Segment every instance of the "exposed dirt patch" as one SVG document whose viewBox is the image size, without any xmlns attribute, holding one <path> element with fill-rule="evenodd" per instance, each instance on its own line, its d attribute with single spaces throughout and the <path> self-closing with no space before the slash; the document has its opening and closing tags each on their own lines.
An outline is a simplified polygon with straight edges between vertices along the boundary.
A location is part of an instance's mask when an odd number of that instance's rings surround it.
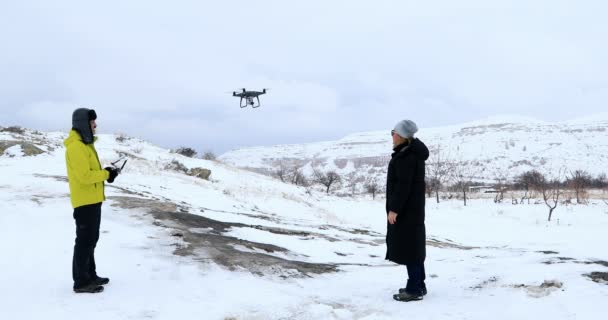
<svg viewBox="0 0 608 320">
<path fill-rule="evenodd" d="M 120 157 L 127 157 L 132 160 L 134 159 L 137 160 L 145 160 L 145 159 L 132 153 L 127 152 L 123 151 L 117 151 L 117 153 L 119 156 Z"/>
<path fill-rule="evenodd" d="M 549 254 L 559 254 L 559 252 L 557 252 L 548 250 L 546 251 L 535 251 L 538 253 Z"/>
<path fill-rule="evenodd" d="M 474 286 L 471 286 L 470 289 L 475 290 L 479 290 L 484 288 L 490 285 L 497 283 L 498 279 L 498 278 L 494 276 L 487 279 Z"/>
<path fill-rule="evenodd" d="M 178 235 L 186 245 L 180 246 L 173 253 L 177 255 L 192 256 L 201 261 L 212 261 L 231 270 L 236 270 L 242 268 L 258 275 L 276 274 L 283 277 L 294 276 L 305 276 L 337 271 L 337 265 L 331 264 L 310 263 L 273 256 L 269 253 L 278 253 L 283 255 L 297 257 L 297 255 L 284 248 L 269 244 L 259 243 L 236 238 L 223 234 L 234 227 L 250 227 L 279 234 L 302 235 L 300 231 L 249 225 L 238 223 L 223 222 L 184 212 L 180 212 L 180 206 L 170 202 L 131 197 L 109 197 L 114 201 L 113 205 L 126 209 L 143 209 L 153 217 L 156 225 L 172 229 L 171 234 Z"/>
<path fill-rule="evenodd" d="M 20 145 L 22 151 L 25 156 L 33 156 L 38 155 L 44 153 L 44 151 L 33 144 L 29 142 L 21 141 L 14 141 L 0 140 L 0 155 L 4 154 L 5 150 L 11 147 L 18 145 Z"/>
<path fill-rule="evenodd" d="M 525 285 L 527 284 L 509 285 L 508 287 L 525 289 L 528 295 L 532 297 L 539 298 L 544 297 L 549 295 L 553 292 L 562 289 L 563 285 L 562 281 L 556 280 L 546 280 L 540 285 Z"/>
<path fill-rule="evenodd" d="M 426 242 L 427 245 L 439 248 L 452 248 L 456 249 L 465 250 L 479 249 L 479 247 L 464 246 L 451 242 L 447 241 L 443 241 L 433 238 L 428 238 Z"/>
<path fill-rule="evenodd" d="M 569 263 L 584 264 L 588 265 L 592 264 L 596 264 L 601 265 L 605 267 L 608 267 L 608 261 L 598 260 L 590 260 L 582 261 L 567 257 L 558 257 L 548 260 L 545 261 L 542 263 L 547 264 L 556 264 Z"/>
<path fill-rule="evenodd" d="M 595 282 L 604 284 L 608 285 L 608 272 L 591 272 L 593 273 L 585 274 L 583 275 L 585 276 L 591 279 L 591 280 Z"/>
<path fill-rule="evenodd" d="M 571 262 L 575 260 L 574 258 L 564 257 L 556 257 L 548 260 L 542 262 L 542 263 L 550 265 L 551 264 L 559 264 L 569 262 Z"/>
<path fill-rule="evenodd" d="M 384 244 L 384 235 L 372 231 L 360 229 L 352 229 L 330 225 L 322 225 L 315 227 L 321 230 L 335 230 L 354 235 L 367 235 L 375 238 L 373 239 L 363 239 L 355 237 L 341 238 L 328 236 L 328 235 L 320 233 L 304 231 L 299 231 L 288 229 L 267 227 L 265 226 L 240 224 L 239 227 L 248 227 L 266 231 L 277 234 L 294 235 L 303 237 L 307 240 L 318 238 L 321 238 L 331 242 L 344 241 L 348 241 L 366 245 L 378 246 Z M 260 214 L 255 214 L 236 211 L 230 211 L 213 209 L 202 207 L 199 212 L 211 211 L 210 212 L 226 213 L 245 216 L 247 217 L 269 221 L 274 223 L 297 227 L 310 227 L 309 225 L 294 223 L 288 223 L 284 221 L 275 214 L 264 212 L 258 209 L 252 209 L 253 212 L 259 213 Z"/>
<path fill-rule="evenodd" d="M 70 197 L 69 193 L 64 193 L 66 194 L 57 194 L 53 195 L 43 194 L 31 195 L 33 196 L 29 199 L 33 202 L 40 206 L 43 205 L 44 201 L 49 199 L 68 198 Z"/>
<path fill-rule="evenodd" d="M 52 175 L 42 174 L 35 174 L 32 176 L 39 178 L 48 178 L 53 179 L 57 181 L 64 182 L 68 182 L 68 180 L 67 176 Z"/>
<path fill-rule="evenodd" d="M 596 260 L 591 260 L 593 261 L 585 262 L 583 263 L 588 264 L 597 264 L 601 265 L 605 267 L 608 267 L 608 261 Z"/>
</svg>

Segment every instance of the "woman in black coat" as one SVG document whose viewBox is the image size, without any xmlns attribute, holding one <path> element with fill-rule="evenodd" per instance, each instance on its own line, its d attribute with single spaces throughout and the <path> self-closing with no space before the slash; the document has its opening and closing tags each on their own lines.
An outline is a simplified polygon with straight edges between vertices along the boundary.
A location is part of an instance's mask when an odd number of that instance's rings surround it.
<svg viewBox="0 0 608 320">
<path fill-rule="evenodd" d="M 424 262 L 426 256 L 425 215 L 425 161 L 429 156 L 429 151 L 425 144 L 413 136 L 418 129 L 415 123 L 410 120 L 404 120 L 399 122 L 391 132 L 393 140 L 393 153 L 388 168 L 386 192 L 387 234 L 386 238 L 387 248 L 386 259 L 407 267 L 408 279 L 406 287 L 399 289 L 399 293 L 393 296 L 394 300 L 405 301 L 421 300 L 426 293 Z"/>
</svg>

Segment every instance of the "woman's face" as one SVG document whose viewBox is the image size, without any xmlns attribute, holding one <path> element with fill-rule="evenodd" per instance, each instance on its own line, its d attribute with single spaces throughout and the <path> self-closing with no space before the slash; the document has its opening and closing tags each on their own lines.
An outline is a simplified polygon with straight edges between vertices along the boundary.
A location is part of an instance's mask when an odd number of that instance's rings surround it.
<svg viewBox="0 0 608 320">
<path fill-rule="evenodd" d="M 404 138 L 400 136 L 393 130 L 392 129 L 391 133 L 393 144 L 395 146 L 403 142 Z"/>
</svg>

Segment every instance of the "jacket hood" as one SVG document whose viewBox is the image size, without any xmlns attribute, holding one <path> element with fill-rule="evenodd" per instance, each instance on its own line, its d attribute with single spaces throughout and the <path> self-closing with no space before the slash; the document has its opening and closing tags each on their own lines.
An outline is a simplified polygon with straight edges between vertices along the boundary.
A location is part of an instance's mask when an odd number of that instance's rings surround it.
<svg viewBox="0 0 608 320">
<path fill-rule="evenodd" d="M 93 132 L 90 125 L 90 120 L 96 120 L 97 116 L 94 110 L 85 108 L 79 108 L 74 111 L 72 117 L 72 129 L 77 131 L 80 135 L 84 144 L 89 144 L 93 143 L 94 139 Z"/>
<path fill-rule="evenodd" d="M 429 157 L 429 151 L 425 144 L 421 141 L 415 137 L 409 144 L 404 143 L 395 147 L 394 150 L 393 156 L 401 152 L 406 152 L 414 154 L 418 159 L 423 160 L 427 160 Z"/>
<path fill-rule="evenodd" d="M 425 144 L 417 138 L 413 140 L 409 146 L 410 151 L 413 153 L 421 160 L 427 160 L 429 157 L 429 150 Z"/>
<path fill-rule="evenodd" d="M 72 129 L 69 134 L 68 136 L 64 141 L 64 146 L 68 147 L 71 144 L 77 141 L 80 141 L 84 143 L 82 138 L 81 136 L 76 130 Z M 93 137 L 93 142 L 97 140 L 97 137 Z"/>
</svg>

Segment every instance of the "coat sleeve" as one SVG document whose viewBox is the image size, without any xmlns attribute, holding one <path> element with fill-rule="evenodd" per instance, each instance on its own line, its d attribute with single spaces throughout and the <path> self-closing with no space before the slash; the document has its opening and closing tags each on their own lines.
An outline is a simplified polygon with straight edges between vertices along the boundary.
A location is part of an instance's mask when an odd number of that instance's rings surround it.
<svg viewBox="0 0 608 320">
<path fill-rule="evenodd" d="M 388 210 L 399 214 L 401 209 L 405 207 L 410 195 L 413 180 L 416 169 L 416 159 L 412 156 L 407 156 L 401 159 L 401 163 L 398 163 L 396 168 L 397 182 L 391 196 L 391 200 L 388 204 Z"/>
<path fill-rule="evenodd" d="M 85 184 L 92 184 L 105 181 L 109 178 L 109 172 L 104 169 L 99 170 L 95 170 L 91 168 L 85 151 L 77 147 L 67 148 L 68 164 L 70 169 L 74 176 L 80 183 Z"/>
</svg>

